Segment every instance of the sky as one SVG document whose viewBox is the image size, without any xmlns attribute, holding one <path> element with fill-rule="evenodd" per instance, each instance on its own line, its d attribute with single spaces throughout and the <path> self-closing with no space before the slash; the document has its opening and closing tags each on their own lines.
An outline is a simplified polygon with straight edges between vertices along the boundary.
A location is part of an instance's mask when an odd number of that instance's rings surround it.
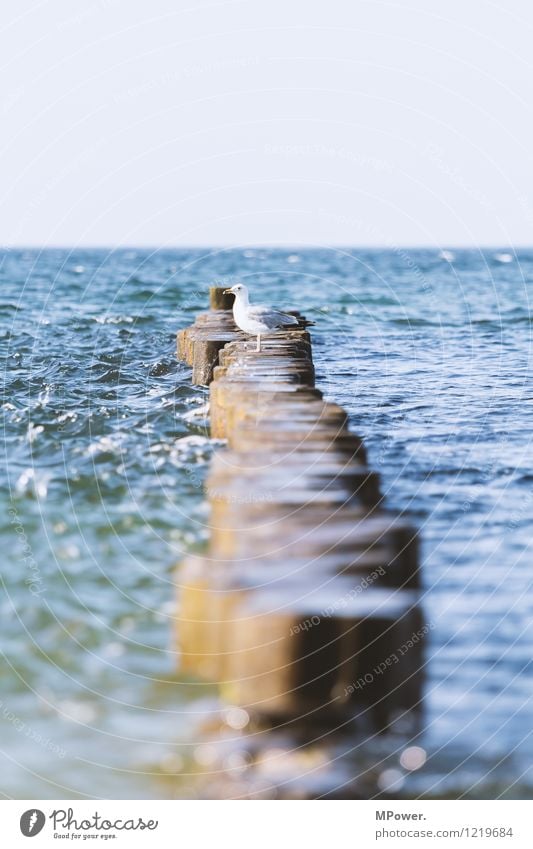
<svg viewBox="0 0 533 849">
<path fill-rule="evenodd" d="M 33 245 L 139 246 L 250 245 L 516 246 L 533 244 L 533 52 L 533 9 L 529 0 L 447 0 L 226 0 L 38 0 L 3 0 L 0 28 L 0 246 Z"/>
</svg>

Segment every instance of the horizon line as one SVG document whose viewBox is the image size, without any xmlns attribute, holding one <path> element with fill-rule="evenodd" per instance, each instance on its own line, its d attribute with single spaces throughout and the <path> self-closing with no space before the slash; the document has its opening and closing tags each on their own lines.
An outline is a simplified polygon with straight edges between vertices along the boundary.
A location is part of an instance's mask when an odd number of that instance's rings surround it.
<svg viewBox="0 0 533 849">
<path fill-rule="evenodd" d="M 31 250 L 31 251 L 58 250 L 108 250 L 112 251 L 123 250 L 208 250 L 212 251 L 235 250 L 353 250 L 383 250 L 396 251 L 401 249 L 410 250 L 491 250 L 504 249 L 510 251 L 533 250 L 533 242 L 529 244 L 489 243 L 476 244 L 460 244 L 446 243 L 439 245 L 409 243 L 401 244 L 348 244 L 344 243 L 312 244 L 251 243 L 237 244 L 196 243 L 186 244 L 121 244 L 115 243 L 85 244 L 4 244 L 0 246 L 0 252 Z"/>
</svg>

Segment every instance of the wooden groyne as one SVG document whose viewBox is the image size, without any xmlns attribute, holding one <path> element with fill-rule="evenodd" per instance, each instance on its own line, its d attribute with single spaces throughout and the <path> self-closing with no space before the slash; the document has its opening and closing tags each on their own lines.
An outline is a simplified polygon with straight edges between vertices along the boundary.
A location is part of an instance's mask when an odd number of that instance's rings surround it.
<svg viewBox="0 0 533 849">
<path fill-rule="evenodd" d="M 303 328 L 264 338 L 261 352 L 237 330 L 222 290 L 211 291 L 211 310 L 178 335 L 178 356 L 193 367 L 193 382 L 209 384 L 211 435 L 228 442 L 215 456 L 205 488 L 210 507 L 210 541 L 204 554 L 187 557 L 178 570 L 180 590 L 178 636 L 182 672 L 198 680 L 217 682 L 222 705 L 239 721 L 222 725 L 210 740 L 215 754 L 201 793 L 206 796 L 365 797 L 379 793 L 379 771 L 357 774 L 356 740 L 390 731 L 413 734 L 420 718 L 423 622 L 418 602 L 419 577 L 416 535 L 408 523 L 384 508 L 378 475 L 368 467 L 363 441 L 349 430 L 346 411 L 323 398 L 315 383 L 310 334 Z M 276 763 L 265 770 L 265 752 L 277 751 Z"/>
</svg>

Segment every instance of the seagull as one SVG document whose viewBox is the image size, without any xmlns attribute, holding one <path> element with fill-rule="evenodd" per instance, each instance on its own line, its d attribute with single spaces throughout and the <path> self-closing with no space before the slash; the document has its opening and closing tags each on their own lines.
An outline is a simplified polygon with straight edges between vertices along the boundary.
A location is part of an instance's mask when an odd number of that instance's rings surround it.
<svg viewBox="0 0 533 849">
<path fill-rule="evenodd" d="M 261 335 L 286 327 L 294 327 L 305 326 L 314 322 L 305 322 L 305 325 L 296 317 L 266 306 L 250 306 L 248 288 L 240 283 L 224 291 L 224 294 L 233 294 L 235 298 L 233 308 L 233 314 L 235 322 L 239 329 L 248 334 L 257 336 L 257 352 L 261 352 Z"/>
</svg>

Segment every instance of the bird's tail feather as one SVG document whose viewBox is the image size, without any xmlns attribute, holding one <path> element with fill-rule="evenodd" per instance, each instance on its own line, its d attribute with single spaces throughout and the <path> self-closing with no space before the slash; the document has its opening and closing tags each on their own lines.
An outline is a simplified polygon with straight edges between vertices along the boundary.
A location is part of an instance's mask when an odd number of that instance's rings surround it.
<svg viewBox="0 0 533 849">
<path fill-rule="evenodd" d="M 300 312 L 296 311 L 291 311 L 285 314 L 285 315 L 289 316 L 294 319 L 297 323 L 298 327 L 303 328 L 308 326 L 312 326 L 316 324 L 316 322 L 309 320 L 304 316 L 299 313 Z"/>
</svg>

